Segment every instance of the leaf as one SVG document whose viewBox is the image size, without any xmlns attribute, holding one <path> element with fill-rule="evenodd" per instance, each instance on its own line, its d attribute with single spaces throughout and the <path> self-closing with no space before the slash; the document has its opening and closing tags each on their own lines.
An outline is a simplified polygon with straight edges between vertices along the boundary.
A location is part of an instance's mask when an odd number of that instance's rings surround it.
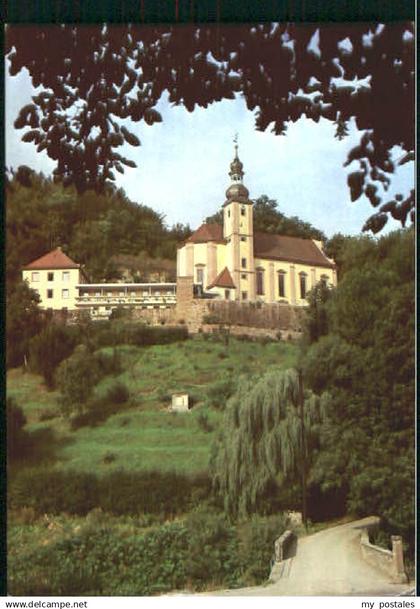
<svg viewBox="0 0 420 609">
<path fill-rule="evenodd" d="M 415 160 L 415 156 L 414 151 L 410 151 L 402 157 L 398 163 L 398 165 L 402 165 L 407 163 L 408 162 L 413 161 Z"/>
<path fill-rule="evenodd" d="M 144 113 L 144 119 L 147 124 L 150 125 L 154 124 L 156 122 L 162 122 L 162 118 L 159 112 L 157 111 L 153 108 L 147 108 Z"/>
<path fill-rule="evenodd" d="M 126 127 L 122 126 L 121 127 L 121 133 L 124 135 L 125 139 L 130 145 L 135 146 L 140 146 L 140 141 L 137 136 L 129 131 Z"/>
<path fill-rule="evenodd" d="M 351 199 L 352 203 L 355 201 L 361 196 L 364 182 L 364 172 L 357 171 L 348 175 L 347 180 L 348 185 L 350 189 Z"/>
</svg>

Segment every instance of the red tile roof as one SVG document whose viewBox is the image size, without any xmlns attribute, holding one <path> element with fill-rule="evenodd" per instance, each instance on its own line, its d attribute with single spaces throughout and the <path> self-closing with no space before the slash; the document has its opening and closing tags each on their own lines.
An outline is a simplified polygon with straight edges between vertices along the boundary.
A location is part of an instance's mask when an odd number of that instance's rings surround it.
<svg viewBox="0 0 420 609">
<path fill-rule="evenodd" d="M 25 270 L 30 269 L 42 270 L 57 269 L 77 269 L 81 266 L 75 262 L 70 258 L 58 247 L 58 248 L 29 263 L 24 268 Z"/>
<path fill-rule="evenodd" d="M 212 241 L 215 242 L 225 243 L 225 240 L 223 238 L 223 227 L 218 224 L 209 224 L 203 223 L 186 241 L 186 243 L 204 243 Z"/>
<path fill-rule="evenodd" d="M 230 273 L 226 266 L 221 272 L 208 287 L 207 289 L 211 289 L 213 287 L 232 288 L 236 288 Z"/>
<path fill-rule="evenodd" d="M 280 260 L 330 268 L 335 268 L 335 264 L 328 259 L 314 242 L 310 239 L 266 233 L 256 232 L 254 235 L 254 256 L 258 258 Z"/>
<path fill-rule="evenodd" d="M 280 260 L 329 268 L 335 268 L 335 264 L 328 259 L 311 239 L 280 235 L 268 233 L 256 232 L 254 235 L 254 256 L 258 258 Z M 205 243 L 211 241 L 221 243 L 227 243 L 223 238 L 223 227 L 218 224 L 203 224 L 187 239 L 186 243 Z"/>
</svg>

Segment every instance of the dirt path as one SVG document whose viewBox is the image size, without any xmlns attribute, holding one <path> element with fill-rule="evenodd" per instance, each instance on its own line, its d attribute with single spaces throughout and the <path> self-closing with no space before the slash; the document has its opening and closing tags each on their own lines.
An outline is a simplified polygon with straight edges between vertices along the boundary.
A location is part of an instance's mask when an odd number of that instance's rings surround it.
<svg viewBox="0 0 420 609">
<path fill-rule="evenodd" d="M 360 547 L 360 529 L 372 523 L 372 517 L 327 529 L 298 540 L 296 556 L 285 561 L 282 576 L 276 583 L 263 586 L 233 590 L 214 591 L 210 595 L 237 596 L 328 596 L 332 595 L 391 596 L 397 596 L 409 590 L 409 584 L 392 584 L 386 576 L 368 564 L 362 557 Z"/>
</svg>

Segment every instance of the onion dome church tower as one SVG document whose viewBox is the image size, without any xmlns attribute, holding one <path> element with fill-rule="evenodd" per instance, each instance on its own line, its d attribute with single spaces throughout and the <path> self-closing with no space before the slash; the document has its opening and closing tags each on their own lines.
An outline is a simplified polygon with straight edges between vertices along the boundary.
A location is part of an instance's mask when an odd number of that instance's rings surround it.
<svg viewBox="0 0 420 609">
<path fill-rule="evenodd" d="M 226 191 L 226 200 L 223 206 L 223 237 L 226 241 L 226 257 L 227 265 L 236 287 L 236 301 L 253 301 L 255 297 L 255 275 L 253 225 L 253 204 L 249 197 L 249 192 L 243 183 L 243 165 L 238 156 L 237 135 L 235 139 L 235 156 L 230 166 L 229 176 L 231 180 L 231 184 Z"/>
</svg>

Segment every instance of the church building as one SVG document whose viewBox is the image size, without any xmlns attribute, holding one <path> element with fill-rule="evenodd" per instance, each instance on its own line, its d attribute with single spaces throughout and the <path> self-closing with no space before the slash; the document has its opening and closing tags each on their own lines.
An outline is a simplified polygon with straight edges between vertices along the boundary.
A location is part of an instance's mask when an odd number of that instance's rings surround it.
<svg viewBox="0 0 420 609">
<path fill-rule="evenodd" d="M 218 224 L 202 224 L 177 250 L 177 277 L 192 277 L 194 284 L 200 285 L 204 294 L 210 297 L 226 300 L 273 303 L 283 303 L 293 305 L 307 305 L 306 295 L 319 281 L 331 286 L 337 285 L 336 264 L 324 254 L 321 241 L 253 231 L 253 203 L 249 196 L 249 192 L 243 183 L 243 165 L 238 156 L 238 147 L 236 143 L 235 148 L 235 156 L 230 166 L 229 174 L 231 183 L 226 192 L 226 200 L 223 205 L 223 226 Z"/>
</svg>

